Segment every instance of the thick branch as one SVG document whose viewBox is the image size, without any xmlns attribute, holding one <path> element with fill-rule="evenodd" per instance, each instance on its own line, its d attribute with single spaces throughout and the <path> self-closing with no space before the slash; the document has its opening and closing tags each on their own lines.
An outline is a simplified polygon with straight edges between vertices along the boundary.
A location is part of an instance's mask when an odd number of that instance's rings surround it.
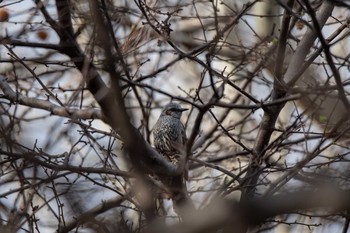
<svg viewBox="0 0 350 233">
<path fill-rule="evenodd" d="M 304 65 L 306 57 L 309 51 L 317 37 L 317 33 L 313 28 L 309 28 L 298 45 L 296 50 L 291 59 L 290 64 L 284 76 L 284 81 L 288 87 L 293 87 L 296 81 L 300 78 L 300 68 Z M 330 1 L 324 1 L 320 9 L 317 13 L 317 17 L 318 25 L 322 28 L 326 22 L 329 17 L 331 16 L 334 6 Z M 296 77 L 297 74 L 299 77 Z"/>
<path fill-rule="evenodd" d="M 350 211 L 350 190 L 336 190 L 332 187 L 314 191 L 302 191 L 278 195 L 266 198 L 255 198 L 239 204 L 240 203 L 229 201 L 214 201 L 204 209 L 192 212 L 190 216 L 180 223 L 169 227 L 156 225 L 153 232 L 182 233 L 212 233 L 216 232 L 220 229 L 225 228 L 225 232 L 235 233 L 242 232 L 250 226 L 257 226 L 266 220 L 283 214 L 294 213 L 300 211 L 306 211 L 311 212 L 316 209 L 327 210 L 325 214 L 335 214 L 344 211 Z"/>
<path fill-rule="evenodd" d="M 73 35 L 74 32 L 71 20 L 71 1 L 69 0 L 56 0 L 56 4 L 59 20 L 60 25 L 62 29 L 68 33 L 69 35 Z"/>
<path fill-rule="evenodd" d="M 246 188 L 243 194 L 243 198 L 250 196 L 252 196 L 260 175 L 259 169 L 259 164 L 262 160 L 264 155 L 264 149 L 269 142 L 274 129 L 275 123 L 284 104 L 280 104 L 266 108 L 264 114 L 259 130 L 256 142 L 254 148 L 259 158 L 252 159 L 246 176 Z M 276 83 L 271 97 L 271 101 L 275 101 L 282 97 L 285 97 L 286 91 L 285 86 L 281 84 L 291 81 L 290 80 L 297 80 L 292 78 L 298 73 L 303 64 L 307 54 L 317 37 L 317 33 L 312 30 L 308 30 L 299 45 L 296 51 L 293 55 L 290 63 L 283 79 L 279 80 L 274 79 Z M 331 14 L 333 9 L 333 5 L 326 1 L 323 4 L 319 12 L 318 21 L 321 28 L 323 26 Z M 284 27 L 290 27 L 286 20 Z M 289 87 L 295 84 L 294 82 L 288 84 Z M 286 14 L 290 11 L 286 10 Z M 286 43 L 281 41 L 278 43 Z M 291 3 L 294 1 L 288 1 Z M 277 68 L 276 71 L 280 71 Z"/>
</svg>

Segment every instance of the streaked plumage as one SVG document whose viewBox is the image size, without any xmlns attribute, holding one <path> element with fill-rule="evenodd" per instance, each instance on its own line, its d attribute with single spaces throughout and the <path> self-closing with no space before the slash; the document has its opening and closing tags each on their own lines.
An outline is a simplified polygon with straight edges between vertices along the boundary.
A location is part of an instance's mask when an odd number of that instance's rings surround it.
<svg viewBox="0 0 350 233">
<path fill-rule="evenodd" d="M 171 102 L 164 107 L 160 116 L 158 120 L 153 129 L 154 141 L 154 145 L 158 152 L 164 156 L 170 161 L 175 164 L 177 164 L 179 159 L 183 154 L 184 148 L 180 148 L 186 144 L 186 134 L 184 126 L 181 122 L 180 119 L 183 111 L 188 110 L 181 107 L 179 104 Z"/>
</svg>

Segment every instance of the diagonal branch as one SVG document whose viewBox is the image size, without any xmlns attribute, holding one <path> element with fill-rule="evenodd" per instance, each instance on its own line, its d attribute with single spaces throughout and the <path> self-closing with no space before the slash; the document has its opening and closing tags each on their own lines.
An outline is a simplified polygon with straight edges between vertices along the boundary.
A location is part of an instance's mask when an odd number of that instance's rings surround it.
<svg viewBox="0 0 350 233">
<path fill-rule="evenodd" d="M 338 92 L 340 99 L 344 105 L 344 107 L 348 110 L 350 110 L 350 105 L 345 93 L 340 75 L 335 65 L 327 42 L 323 36 L 322 33 L 320 25 L 317 20 L 315 13 L 310 4 L 308 1 L 305 0 L 303 1 L 312 19 L 315 33 L 316 33 L 322 45 L 325 55 L 328 64 L 334 76 L 335 82 L 336 80 Z"/>
<path fill-rule="evenodd" d="M 56 0 L 56 6 L 58 14 L 59 21 L 60 27 L 70 35 L 73 35 L 73 28 L 71 20 L 71 1 L 69 0 Z"/>
<path fill-rule="evenodd" d="M 119 198 L 114 198 L 103 202 L 99 204 L 93 208 L 80 215 L 76 218 L 74 218 L 68 222 L 67 222 L 65 226 L 59 228 L 58 232 L 61 233 L 69 232 L 78 226 L 90 221 L 96 217 L 96 216 L 109 210 L 116 207 L 120 206 L 127 198 L 123 197 L 117 197 Z"/>
<path fill-rule="evenodd" d="M 90 60 L 81 49 L 74 37 L 61 28 L 56 21 L 51 18 L 42 2 L 40 0 L 36 0 L 37 6 L 42 12 L 46 20 L 58 34 L 61 40 L 61 44 L 65 44 L 60 51 L 70 57 L 70 58 L 77 68 L 82 74 L 85 80 L 87 87 L 101 107 L 104 116 L 103 118 L 122 136 L 128 152 L 135 165 L 142 169 L 143 169 L 165 175 L 174 176 L 181 174 L 182 169 L 181 169 L 167 161 L 148 144 L 143 138 L 139 131 L 128 122 L 129 119 L 126 113 L 123 101 L 121 97 L 121 93 L 114 90 L 120 84 L 114 85 L 111 89 L 107 87 L 102 78 Z M 109 57 L 109 66 L 107 71 L 109 71 L 111 79 L 114 83 L 119 81 L 120 74 L 114 68 L 114 58 Z M 105 30 L 101 30 L 104 36 L 101 41 L 111 38 Z M 103 48 L 107 49 L 106 56 L 112 56 L 111 51 L 112 46 L 108 47 Z M 94 6 L 98 6 L 98 1 L 92 1 Z M 65 8 L 57 8 L 61 9 Z"/>
</svg>

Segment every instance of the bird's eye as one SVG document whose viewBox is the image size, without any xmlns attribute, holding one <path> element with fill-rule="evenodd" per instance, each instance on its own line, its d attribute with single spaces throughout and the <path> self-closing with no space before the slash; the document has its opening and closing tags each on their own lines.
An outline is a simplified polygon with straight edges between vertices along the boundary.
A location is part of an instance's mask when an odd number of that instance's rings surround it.
<svg viewBox="0 0 350 233">
<path fill-rule="evenodd" d="M 171 115 L 172 110 L 170 109 L 166 111 L 165 114 L 167 115 Z"/>
</svg>

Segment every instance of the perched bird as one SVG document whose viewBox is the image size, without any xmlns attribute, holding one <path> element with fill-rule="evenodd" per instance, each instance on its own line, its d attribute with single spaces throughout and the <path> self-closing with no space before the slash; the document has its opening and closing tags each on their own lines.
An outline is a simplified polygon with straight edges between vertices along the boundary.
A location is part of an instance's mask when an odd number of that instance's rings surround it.
<svg viewBox="0 0 350 233">
<path fill-rule="evenodd" d="M 188 177 L 186 168 L 185 154 L 186 134 L 184 125 L 181 123 L 180 119 L 183 111 L 189 110 L 185 108 L 182 108 L 179 104 L 171 102 L 164 107 L 160 116 L 153 129 L 154 141 L 154 145 L 157 151 L 171 162 L 177 166 L 179 166 L 180 159 L 184 167 L 183 173 L 177 176 L 172 177 L 159 175 L 160 180 L 169 188 L 171 196 L 175 204 L 174 209 L 178 214 L 181 210 L 180 206 L 189 206 L 193 209 L 195 209 L 193 203 L 188 195 L 185 181 Z"/>
<path fill-rule="evenodd" d="M 184 126 L 180 120 L 182 112 L 188 110 L 188 109 L 182 107 L 176 103 L 171 102 L 164 107 L 160 116 L 153 129 L 154 141 L 154 145 L 158 152 L 164 156 L 171 162 L 176 165 L 181 157 L 184 156 L 184 146 L 186 143 L 186 134 Z"/>
</svg>

